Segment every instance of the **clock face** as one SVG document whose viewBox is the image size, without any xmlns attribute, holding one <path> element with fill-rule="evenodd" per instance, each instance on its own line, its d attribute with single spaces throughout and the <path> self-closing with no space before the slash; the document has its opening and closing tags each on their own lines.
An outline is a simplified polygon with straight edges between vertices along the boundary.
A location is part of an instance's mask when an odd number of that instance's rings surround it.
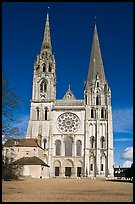
<svg viewBox="0 0 135 204">
<path fill-rule="evenodd" d="M 80 119 L 79 118 L 76 114 L 68 112 L 62 114 L 58 117 L 57 121 L 58 129 L 61 131 L 59 132 L 66 133 L 73 133 L 77 131 L 79 127 L 80 123 Z"/>
</svg>

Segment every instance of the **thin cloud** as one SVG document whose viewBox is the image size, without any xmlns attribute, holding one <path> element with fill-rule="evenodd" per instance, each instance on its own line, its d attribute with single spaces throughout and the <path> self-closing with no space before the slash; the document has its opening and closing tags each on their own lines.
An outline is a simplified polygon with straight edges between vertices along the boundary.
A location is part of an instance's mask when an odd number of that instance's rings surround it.
<svg viewBox="0 0 135 204">
<path fill-rule="evenodd" d="M 122 159 L 131 161 L 132 163 L 133 159 L 133 147 L 131 146 L 132 147 L 127 147 L 124 151 L 122 155 Z"/>
<path fill-rule="evenodd" d="M 131 166 L 133 162 L 128 160 L 124 162 L 123 165 L 124 168 L 131 167 Z"/>
<path fill-rule="evenodd" d="M 128 109 L 128 108 L 124 109 L 114 109 L 113 112 L 113 131 L 119 133 L 117 132 L 121 133 L 119 132 L 124 133 L 132 133 L 133 131 L 133 109 L 131 108 Z"/>
<path fill-rule="evenodd" d="M 132 141 L 134 139 L 130 138 L 118 138 L 114 139 L 114 141 L 121 142 L 128 141 Z"/>
</svg>

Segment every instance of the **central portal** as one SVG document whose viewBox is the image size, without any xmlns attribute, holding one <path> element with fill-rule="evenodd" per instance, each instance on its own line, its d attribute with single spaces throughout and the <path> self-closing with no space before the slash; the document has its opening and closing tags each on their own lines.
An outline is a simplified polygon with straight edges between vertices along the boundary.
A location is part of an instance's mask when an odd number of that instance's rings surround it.
<svg viewBox="0 0 135 204">
<path fill-rule="evenodd" d="M 71 177 L 71 167 L 65 167 L 65 176 Z"/>
</svg>

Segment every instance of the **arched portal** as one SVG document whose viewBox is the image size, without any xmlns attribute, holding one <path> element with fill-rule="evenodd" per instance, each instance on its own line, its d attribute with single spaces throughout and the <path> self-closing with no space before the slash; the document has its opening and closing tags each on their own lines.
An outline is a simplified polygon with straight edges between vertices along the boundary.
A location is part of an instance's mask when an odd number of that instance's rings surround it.
<svg viewBox="0 0 135 204">
<path fill-rule="evenodd" d="M 61 162 L 59 160 L 55 160 L 57 161 L 54 161 L 54 166 L 53 164 L 54 170 L 54 175 L 55 177 L 59 177 L 61 173 Z"/>
<path fill-rule="evenodd" d="M 71 177 L 73 177 L 74 173 L 74 164 L 72 160 L 68 159 L 66 161 L 65 159 L 64 166 L 64 175 L 66 178 Z"/>
</svg>

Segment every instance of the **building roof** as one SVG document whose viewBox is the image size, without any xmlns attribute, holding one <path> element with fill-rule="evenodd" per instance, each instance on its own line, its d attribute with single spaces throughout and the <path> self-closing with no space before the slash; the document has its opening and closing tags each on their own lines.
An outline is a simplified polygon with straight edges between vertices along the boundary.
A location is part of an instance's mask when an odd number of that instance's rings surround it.
<svg viewBox="0 0 135 204">
<path fill-rule="evenodd" d="M 76 100 L 76 99 L 73 94 L 71 90 L 70 89 L 70 84 L 68 88 L 68 89 L 62 100 L 66 100 L 67 101 L 72 100 Z"/>
<path fill-rule="evenodd" d="M 22 147 L 40 147 L 37 142 L 37 140 L 33 138 L 29 138 L 25 139 L 23 138 L 19 138 L 21 139 L 8 139 L 4 145 L 2 146 L 5 147 L 15 147 L 13 146 Z"/>
<path fill-rule="evenodd" d="M 35 156 L 33 157 L 23 157 L 11 163 L 10 165 L 19 165 L 17 164 L 22 165 L 40 165 L 48 167 L 51 167 L 44 162 L 44 161 L 39 158 Z"/>
</svg>

